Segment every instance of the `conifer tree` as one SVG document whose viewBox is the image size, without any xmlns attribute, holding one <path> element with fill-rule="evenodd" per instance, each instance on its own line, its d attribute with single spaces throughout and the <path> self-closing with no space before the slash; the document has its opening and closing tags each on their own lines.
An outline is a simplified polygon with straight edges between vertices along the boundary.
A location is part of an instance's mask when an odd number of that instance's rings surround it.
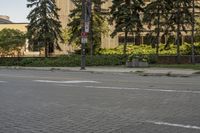
<svg viewBox="0 0 200 133">
<path fill-rule="evenodd" d="M 177 46 L 177 63 L 180 63 L 180 49 L 182 33 L 184 32 L 187 33 L 187 29 L 191 29 L 193 21 L 193 16 L 191 8 L 192 6 L 192 0 L 177 0 L 175 1 L 171 0 L 171 8 L 167 22 L 168 30 L 174 31 L 176 34 L 176 39 L 175 43 Z"/>
<path fill-rule="evenodd" d="M 168 32 L 164 32 L 164 30 L 166 26 L 165 22 L 167 21 L 169 15 L 170 5 L 169 0 L 155 0 L 157 1 L 153 1 L 146 6 L 144 12 L 144 18 L 143 18 L 145 25 L 146 23 L 148 28 L 151 32 L 149 34 L 151 37 L 154 34 L 156 34 L 156 54 L 158 57 L 159 53 L 159 50 L 160 36 L 163 36 L 166 34 L 168 34 Z M 150 43 L 153 43 L 152 46 L 153 47 L 155 47 L 153 42 Z M 161 35 L 161 31 L 163 34 Z"/>
<path fill-rule="evenodd" d="M 126 53 L 127 42 L 128 34 L 130 33 L 134 33 L 139 34 L 141 31 L 143 27 L 142 21 L 141 18 L 141 13 L 143 12 L 143 8 L 144 4 L 143 0 L 112 0 L 111 13 L 111 23 L 112 21 L 115 25 L 115 29 L 111 35 L 112 37 L 116 36 L 118 32 L 124 32 L 125 34 L 125 38 L 123 54 L 125 55 Z"/>
<path fill-rule="evenodd" d="M 34 46 L 39 44 L 39 47 L 45 47 L 45 57 L 49 57 L 48 56 L 51 51 L 52 53 L 55 46 L 59 46 L 58 43 L 59 40 L 62 40 L 61 33 L 61 22 L 60 24 L 58 13 L 57 13 L 59 10 L 56 5 L 55 0 L 27 0 L 28 2 L 27 7 L 32 9 L 27 17 L 30 22 L 28 26 L 28 37 L 30 44 Z"/>
</svg>

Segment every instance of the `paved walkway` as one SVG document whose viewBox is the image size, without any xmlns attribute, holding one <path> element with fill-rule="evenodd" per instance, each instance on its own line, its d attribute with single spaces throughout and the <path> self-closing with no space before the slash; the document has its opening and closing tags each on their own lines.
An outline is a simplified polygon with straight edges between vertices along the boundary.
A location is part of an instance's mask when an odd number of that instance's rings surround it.
<svg viewBox="0 0 200 133">
<path fill-rule="evenodd" d="M 61 70 L 65 71 L 82 72 L 100 72 L 104 73 L 106 72 L 123 73 L 135 73 L 140 74 L 146 76 L 190 76 L 196 74 L 200 72 L 199 70 L 186 69 L 168 68 L 135 68 L 117 67 L 101 67 L 97 66 L 99 67 L 86 67 L 86 69 L 84 70 L 80 70 L 80 67 L 0 67 L 0 69 L 16 69 L 33 70 Z"/>
</svg>

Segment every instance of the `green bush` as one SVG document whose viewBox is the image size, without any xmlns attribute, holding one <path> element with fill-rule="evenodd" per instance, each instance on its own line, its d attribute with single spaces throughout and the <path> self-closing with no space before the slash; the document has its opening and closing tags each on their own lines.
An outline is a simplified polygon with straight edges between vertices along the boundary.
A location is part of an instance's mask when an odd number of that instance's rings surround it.
<svg viewBox="0 0 200 133">
<path fill-rule="evenodd" d="M 151 47 L 150 45 L 130 45 L 130 43 L 127 47 L 127 54 L 132 55 L 139 55 L 143 54 L 148 55 L 152 55 L 156 54 L 156 49 Z M 171 44 L 167 49 L 166 49 L 164 44 L 160 44 L 159 50 L 159 54 L 162 55 L 176 55 L 177 51 L 176 45 Z M 99 52 L 99 54 L 104 54 L 102 55 L 109 54 L 107 55 L 118 54 L 123 54 L 123 45 L 121 45 L 117 47 L 112 49 L 101 49 Z M 190 55 L 191 53 L 191 44 L 190 44 L 185 43 L 180 46 L 180 54 L 183 55 Z M 195 43 L 195 54 L 200 54 L 200 43 Z"/>
<path fill-rule="evenodd" d="M 33 58 L 23 57 L 25 58 L 0 58 L 0 65 L 3 66 L 17 66 L 36 67 L 71 67 L 80 66 L 81 64 L 81 55 L 67 55 L 63 56 L 55 57 L 43 58 L 39 57 Z M 121 55 L 96 55 L 92 57 L 90 56 L 86 56 L 86 65 L 89 66 L 108 66 L 121 65 L 125 64 L 127 58 Z"/>
</svg>

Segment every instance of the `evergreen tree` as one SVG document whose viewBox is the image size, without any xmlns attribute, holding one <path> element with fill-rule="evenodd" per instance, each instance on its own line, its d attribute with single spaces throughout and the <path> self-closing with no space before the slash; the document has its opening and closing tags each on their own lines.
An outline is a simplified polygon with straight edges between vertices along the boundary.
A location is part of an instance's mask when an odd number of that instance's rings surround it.
<svg viewBox="0 0 200 133">
<path fill-rule="evenodd" d="M 111 13 L 111 23 L 112 21 L 115 25 L 115 29 L 111 35 L 112 37 L 116 36 L 118 32 L 124 32 L 125 34 L 125 38 L 123 54 L 125 55 L 126 53 L 127 42 L 128 34 L 130 33 L 134 33 L 139 34 L 143 27 L 141 18 L 141 14 L 143 11 L 143 7 L 144 5 L 143 0 L 112 0 Z M 137 36 L 139 36 L 138 34 Z"/>
<path fill-rule="evenodd" d="M 177 46 L 177 63 L 180 63 L 180 49 L 182 33 L 184 32 L 187 33 L 187 29 L 191 29 L 193 21 L 193 16 L 191 8 L 192 6 L 192 0 L 174 0 L 176 1 L 171 0 L 171 9 L 169 13 L 169 17 L 167 21 L 167 28 L 166 30 L 170 31 L 170 30 L 176 33 L 176 39 L 175 43 Z"/>
<path fill-rule="evenodd" d="M 59 46 L 58 43 L 59 40 L 62 40 L 61 33 L 61 24 L 59 20 L 58 11 L 59 10 L 56 5 L 55 0 L 27 0 L 28 2 L 27 7 L 29 8 L 33 8 L 27 17 L 30 22 L 28 26 L 28 38 L 31 45 L 41 45 L 38 47 L 45 47 L 45 57 L 48 57 L 48 55 L 51 51 L 52 53 L 55 46 Z"/>
<path fill-rule="evenodd" d="M 190 0 L 158 0 L 150 3 L 145 9 L 145 21 L 149 23 L 150 25 L 153 21 L 154 29 L 153 31 L 157 33 L 157 55 L 158 53 L 158 48 L 159 42 L 158 38 L 161 30 L 164 34 L 162 35 L 166 35 L 170 33 L 175 34 L 176 34 L 176 39 L 175 43 L 177 46 L 177 61 L 179 64 L 180 60 L 180 51 L 181 39 L 183 32 L 187 33 L 188 28 L 190 30 L 193 24 L 192 3 L 194 1 Z M 195 6 L 195 8 L 198 8 L 198 6 Z"/>
<path fill-rule="evenodd" d="M 91 33 L 92 31 L 92 37 L 89 38 L 89 41 L 91 44 L 92 40 L 94 44 L 93 49 L 98 50 L 99 47 L 100 49 L 101 42 L 101 38 L 102 34 L 104 35 L 108 32 L 109 28 L 108 30 L 107 18 L 101 14 L 100 10 L 95 8 L 96 7 L 98 7 L 94 5 L 99 5 L 100 7 L 103 2 L 102 2 L 99 0 L 91 0 L 92 4 L 94 8 L 91 12 L 91 18 L 90 23 L 92 23 L 90 30 Z M 82 0 L 72 0 L 72 1 L 75 6 L 75 7 L 71 12 L 69 16 L 70 17 L 70 21 L 68 24 L 69 30 L 68 28 L 69 34 L 69 44 L 75 43 L 75 44 L 79 46 L 81 43 L 81 31 L 82 23 L 81 25 L 82 15 Z M 88 42 L 88 44 L 86 47 L 86 52 L 89 52 L 90 47 Z"/>
<path fill-rule="evenodd" d="M 148 34 L 151 35 L 156 34 L 156 54 L 158 57 L 159 53 L 159 49 L 160 37 L 165 35 L 169 33 L 168 32 L 164 32 L 164 30 L 166 26 L 165 22 L 167 21 L 169 14 L 169 12 L 171 5 L 169 0 L 157 0 L 150 3 L 145 7 L 144 16 L 144 23 L 146 23 L 148 28 L 151 32 Z M 152 46 L 153 47 L 155 47 L 153 43 Z M 163 34 L 161 35 L 161 32 L 163 32 Z"/>
</svg>

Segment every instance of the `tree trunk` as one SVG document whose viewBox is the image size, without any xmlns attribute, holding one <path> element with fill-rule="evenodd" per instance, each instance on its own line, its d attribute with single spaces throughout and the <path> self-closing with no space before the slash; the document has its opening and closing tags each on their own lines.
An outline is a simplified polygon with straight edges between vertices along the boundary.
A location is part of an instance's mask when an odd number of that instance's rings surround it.
<svg viewBox="0 0 200 133">
<path fill-rule="evenodd" d="M 48 44 L 46 40 L 45 45 L 45 58 L 49 57 L 48 56 Z"/>
<path fill-rule="evenodd" d="M 178 12 L 177 17 L 177 36 L 176 40 L 177 50 L 177 63 L 180 64 L 180 8 L 178 5 L 178 10 L 177 14 Z"/>
<path fill-rule="evenodd" d="M 141 43 L 141 39 L 140 35 L 141 37 L 140 33 L 140 29 L 137 27 L 136 37 L 135 44 L 136 45 L 140 45 Z"/>
<path fill-rule="evenodd" d="M 195 23 L 195 6 L 194 8 L 195 4 L 194 0 L 193 0 L 192 5 L 192 36 L 191 40 L 192 44 L 192 63 L 195 64 L 195 54 L 194 41 L 195 43 L 194 37 Z"/>
<path fill-rule="evenodd" d="M 160 36 L 160 9 L 159 5 L 157 11 L 158 15 L 158 19 L 157 24 L 158 22 L 157 27 L 157 40 L 156 51 L 156 55 L 158 59 L 159 54 L 159 50 Z"/>
<path fill-rule="evenodd" d="M 91 59 L 92 59 L 94 52 L 94 48 L 93 50 L 94 46 L 93 48 L 94 44 L 93 35 L 93 15 L 91 12 L 90 26 L 90 51 Z"/>
<path fill-rule="evenodd" d="M 128 32 L 126 30 L 125 32 L 125 36 L 124 45 L 123 54 L 126 55 L 127 43 L 128 36 Z"/>
</svg>

